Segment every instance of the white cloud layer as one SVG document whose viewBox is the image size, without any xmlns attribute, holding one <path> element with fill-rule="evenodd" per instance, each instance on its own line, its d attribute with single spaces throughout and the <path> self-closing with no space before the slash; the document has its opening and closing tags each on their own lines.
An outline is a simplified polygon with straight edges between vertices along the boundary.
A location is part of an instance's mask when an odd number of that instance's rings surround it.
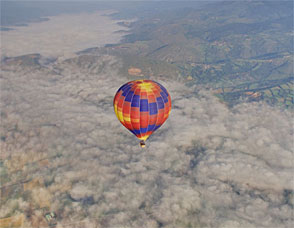
<svg viewBox="0 0 294 228">
<path fill-rule="evenodd" d="M 118 122 L 112 107 L 113 97 L 119 87 L 128 80 L 118 73 L 123 61 L 115 57 L 98 53 L 57 61 L 44 66 L 35 64 L 28 58 L 13 59 L 2 65 L 0 78 L 1 92 L 0 106 L 1 114 L 1 161 L 0 165 L 1 181 L 1 195 L 0 218 L 13 216 L 16 221 L 22 215 L 30 215 L 30 219 L 22 216 L 26 227 L 41 227 L 47 224 L 43 217 L 44 209 L 57 213 L 57 227 L 255 227 L 293 227 L 294 192 L 293 187 L 293 112 L 272 107 L 262 103 L 244 103 L 229 109 L 208 91 L 187 87 L 181 82 L 166 80 L 160 81 L 168 90 L 172 98 L 172 112 L 165 124 L 147 140 L 147 148 L 142 150 L 137 139 Z M 47 56 L 62 56 L 66 53 L 119 40 L 119 36 L 109 34 L 115 24 L 99 14 L 54 17 L 49 21 L 3 33 L 4 54 L 17 55 L 37 52 Z M 103 31 L 94 26 L 96 20 L 103 20 Z M 76 26 L 64 26 L 73 21 Z M 89 33 L 90 28 L 95 28 L 93 33 Z M 13 44 L 20 41 L 18 48 Z"/>
<path fill-rule="evenodd" d="M 114 33 L 114 31 L 124 30 L 128 29 L 117 24 L 118 21 L 111 20 L 108 16 L 104 16 L 111 13 L 108 11 L 95 12 L 97 13 L 66 14 L 58 16 L 49 17 L 48 21 L 36 23 L 32 23 L 28 26 L 11 26 L 15 30 L 7 31 L 1 31 L 1 51 L 3 56 L 16 56 L 28 54 L 39 53 L 47 57 L 57 57 L 64 56 L 68 57 L 73 56 L 75 52 L 83 50 L 90 47 L 100 47 L 106 44 L 116 43 L 120 41 L 122 34 L 120 33 Z"/>
<path fill-rule="evenodd" d="M 1 156 L 6 168 L 10 171 L 10 183 L 19 181 L 40 178 L 44 183 L 34 184 L 34 197 L 22 198 L 20 202 L 12 199 L 6 201 L 1 207 L 1 218 L 12 213 L 25 211 L 29 204 L 40 205 L 47 205 L 51 211 L 59 212 L 58 227 L 74 227 L 119 227 L 271 227 L 291 227 L 293 223 L 293 113 L 268 106 L 262 103 L 245 103 L 230 109 L 207 91 L 190 88 L 179 82 L 171 81 L 160 81 L 170 92 L 174 105 L 168 121 L 147 141 L 147 148 L 143 151 L 138 144 L 138 140 L 121 125 L 114 114 L 112 104 L 113 97 L 117 89 L 128 80 L 117 73 L 121 65 L 120 60 L 111 56 L 93 56 L 89 55 L 53 64 L 46 68 L 36 69 L 29 67 L 6 67 L 2 73 L 1 84 L 2 136 L 1 147 L 3 151 Z M 43 164 L 47 158 L 48 164 Z"/>
</svg>

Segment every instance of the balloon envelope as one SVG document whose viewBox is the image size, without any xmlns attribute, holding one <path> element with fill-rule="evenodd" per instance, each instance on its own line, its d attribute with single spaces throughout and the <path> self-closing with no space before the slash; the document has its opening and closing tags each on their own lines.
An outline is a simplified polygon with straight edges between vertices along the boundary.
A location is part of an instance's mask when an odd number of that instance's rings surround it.
<svg viewBox="0 0 294 228">
<path fill-rule="evenodd" d="M 168 117 L 171 110 L 171 98 L 169 94 L 165 88 L 160 84 L 154 81 L 150 80 L 135 80 L 127 83 L 120 87 L 115 96 L 113 103 L 115 112 L 117 117 L 122 124 L 135 135 L 141 140 L 145 140 L 156 130 L 165 122 Z"/>
</svg>

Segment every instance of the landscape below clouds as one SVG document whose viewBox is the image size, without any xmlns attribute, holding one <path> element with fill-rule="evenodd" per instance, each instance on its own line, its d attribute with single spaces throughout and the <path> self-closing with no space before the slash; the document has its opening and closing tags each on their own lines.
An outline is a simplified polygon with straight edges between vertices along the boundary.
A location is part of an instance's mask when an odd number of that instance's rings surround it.
<svg viewBox="0 0 294 228">
<path fill-rule="evenodd" d="M 164 78 L 153 75 L 152 79 L 161 83 L 170 93 L 172 100 L 172 109 L 169 120 L 148 139 L 146 149 L 141 149 L 135 136 L 125 129 L 116 118 L 112 104 L 114 95 L 120 86 L 134 77 L 121 75 L 124 60 L 120 57 L 99 53 L 78 54 L 74 57 L 61 59 L 45 64 L 46 54 L 60 55 L 60 47 L 50 39 L 48 45 L 40 46 L 36 45 L 34 51 L 43 55 L 30 55 L 8 59 L 3 62 L 1 69 L 1 164 L 1 196 L 0 221 L 4 224 L 21 225 L 25 227 L 40 227 L 49 226 L 43 214 L 50 212 L 56 213 L 56 227 L 260 227 L 293 227 L 293 112 L 270 106 L 262 102 L 243 103 L 230 108 L 213 95 L 210 90 L 205 90 L 199 86 L 187 86 L 181 81 L 175 81 L 176 75 Z M 112 41 L 113 35 L 107 31 L 103 40 Z M 65 47 L 74 50 L 77 46 L 74 42 Z M 9 51 L 17 54 L 18 47 Z M 30 54 L 30 50 L 26 50 L 21 54 Z M 42 28 L 41 23 L 32 26 Z M 65 32 L 74 30 L 69 27 Z"/>
</svg>

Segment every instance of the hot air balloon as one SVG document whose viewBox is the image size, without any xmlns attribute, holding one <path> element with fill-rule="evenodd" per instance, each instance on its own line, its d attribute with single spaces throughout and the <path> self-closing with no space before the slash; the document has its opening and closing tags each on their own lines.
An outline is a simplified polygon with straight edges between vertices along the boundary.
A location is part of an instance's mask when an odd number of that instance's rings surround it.
<svg viewBox="0 0 294 228">
<path fill-rule="evenodd" d="M 150 80 L 136 80 L 128 82 L 119 88 L 114 98 L 113 104 L 116 115 L 120 122 L 138 138 L 140 139 L 140 146 L 145 148 L 145 142 L 149 136 L 161 126 L 165 122 L 169 115 L 171 110 L 171 98 L 169 94 L 165 88 L 160 84 L 154 81 Z"/>
</svg>

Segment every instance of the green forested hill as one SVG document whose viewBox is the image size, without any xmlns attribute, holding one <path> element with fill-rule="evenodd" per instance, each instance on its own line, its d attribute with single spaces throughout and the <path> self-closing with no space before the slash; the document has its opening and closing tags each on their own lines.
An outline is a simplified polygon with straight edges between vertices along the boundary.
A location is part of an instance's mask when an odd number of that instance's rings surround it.
<svg viewBox="0 0 294 228">
<path fill-rule="evenodd" d="M 149 18 L 145 13 L 142 18 L 131 24 L 130 28 L 132 33 L 126 36 L 123 44 L 119 46 L 115 51 L 121 53 L 120 47 L 124 47 L 123 52 L 135 56 L 168 63 L 178 68 L 182 77 L 187 78 L 190 84 L 203 84 L 214 89 L 217 96 L 232 105 L 239 102 L 240 98 L 249 98 L 249 100 L 265 100 L 269 103 L 286 107 L 293 107 L 294 102 L 293 97 L 293 1 L 226 1 L 208 4 L 200 9 L 190 7 L 186 2 L 182 7 L 158 12 L 150 12 Z"/>
</svg>

